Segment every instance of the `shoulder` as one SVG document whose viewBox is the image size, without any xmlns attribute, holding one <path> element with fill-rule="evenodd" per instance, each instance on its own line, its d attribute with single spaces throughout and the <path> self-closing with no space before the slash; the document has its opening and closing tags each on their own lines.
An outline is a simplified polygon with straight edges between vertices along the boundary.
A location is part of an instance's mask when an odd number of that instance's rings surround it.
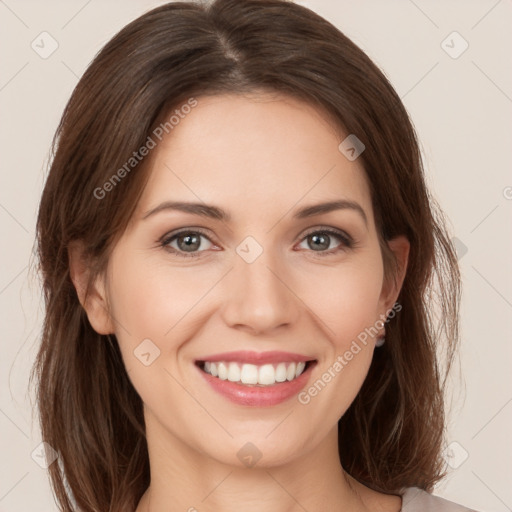
<svg viewBox="0 0 512 512">
<path fill-rule="evenodd" d="M 411 487 L 402 490 L 402 507 L 401 512 L 478 512 L 474 510 L 430 494 L 418 488 Z"/>
</svg>

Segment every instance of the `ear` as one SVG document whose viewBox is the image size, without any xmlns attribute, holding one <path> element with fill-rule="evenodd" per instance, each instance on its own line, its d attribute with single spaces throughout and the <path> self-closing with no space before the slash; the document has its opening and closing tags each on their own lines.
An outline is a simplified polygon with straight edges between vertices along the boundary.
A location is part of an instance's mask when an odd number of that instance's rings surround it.
<svg viewBox="0 0 512 512">
<path fill-rule="evenodd" d="M 385 315 L 392 308 L 396 301 L 400 292 L 406 273 L 410 247 L 410 242 L 405 236 L 401 235 L 386 242 L 394 255 L 397 263 L 397 273 L 384 280 L 379 301 L 379 312 Z"/>
<path fill-rule="evenodd" d="M 114 326 L 109 311 L 106 293 L 106 289 L 103 276 L 97 276 L 88 291 L 88 283 L 90 275 L 90 265 L 84 255 L 83 243 L 75 241 L 68 246 L 68 256 L 69 260 L 70 276 L 77 293 L 79 300 L 87 315 L 90 323 L 93 328 L 97 333 L 106 335 L 114 333 Z"/>
</svg>

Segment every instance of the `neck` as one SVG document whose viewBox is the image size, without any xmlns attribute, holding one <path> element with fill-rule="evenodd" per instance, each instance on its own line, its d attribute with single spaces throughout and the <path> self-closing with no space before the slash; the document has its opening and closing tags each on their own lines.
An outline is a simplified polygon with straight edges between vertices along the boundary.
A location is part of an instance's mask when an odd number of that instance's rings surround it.
<svg viewBox="0 0 512 512">
<path fill-rule="evenodd" d="M 241 510 L 245 512 L 304 512 L 318 512 L 326 510 L 349 510 L 355 512 L 365 512 L 369 510 L 380 510 L 399 511 L 400 497 L 390 496 L 394 501 L 386 501 L 386 507 L 381 506 L 375 492 L 363 486 L 344 471 L 339 461 L 337 429 L 333 429 L 320 443 L 304 454 L 291 454 L 289 459 L 278 464 L 263 464 L 264 457 L 252 467 L 227 464 L 208 455 L 194 450 L 163 427 L 155 418 L 148 415 L 146 419 L 146 429 L 150 462 L 151 484 L 139 503 L 136 512 L 167 512 L 172 511 L 203 512 L 237 512 Z"/>
</svg>

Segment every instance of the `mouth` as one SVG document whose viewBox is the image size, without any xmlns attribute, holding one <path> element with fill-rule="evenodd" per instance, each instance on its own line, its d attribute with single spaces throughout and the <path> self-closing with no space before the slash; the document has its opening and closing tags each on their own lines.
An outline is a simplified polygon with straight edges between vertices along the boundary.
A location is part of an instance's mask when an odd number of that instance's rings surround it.
<svg viewBox="0 0 512 512">
<path fill-rule="evenodd" d="M 260 353 L 243 351 L 207 356 L 194 362 L 203 379 L 208 383 L 213 390 L 225 398 L 239 405 L 263 407 L 276 405 L 290 399 L 301 391 L 310 379 L 312 372 L 318 361 L 306 356 L 282 352 L 272 352 Z"/>
<path fill-rule="evenodd" d="M 286 382 L 290 382 L 298 378 L 312 366 L 316 363 L 316 360 L 307 360 L 309 361 L 268 363 L 261 365 L 231 361 L 196 361 L 196 365 L 205 373 L 215 378 L 245 386 L 254 387 L 267 387 Z"/>
</svg>

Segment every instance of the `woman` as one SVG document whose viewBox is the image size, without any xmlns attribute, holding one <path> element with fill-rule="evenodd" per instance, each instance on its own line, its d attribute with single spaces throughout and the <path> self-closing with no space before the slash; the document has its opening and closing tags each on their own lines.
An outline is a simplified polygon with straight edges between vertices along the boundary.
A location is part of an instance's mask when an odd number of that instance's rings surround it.
<svg viewBox="0 0 512 512">
<path fill-rule="evenodd" d="M 440 210 L 426 188 L 415 132 L 399 97 L 371 60 L 336 28 L 310 10 L 283 0 L 218 0 L 208 4 L 170 2 L 131 22 L 101 50 L 81 79 L 66 108 L 55 138 L 55 152 L 38 215 L 38 245 L 46 299 L 46 317 L 40 351 L 35 367 L 43 439 L 60 453 L 59 462 L 48 469 L 61 510 L 158 512 L 162 510 L 217 511 L 379 511 L 470 510 L 429 494 L 443 475 L 444 383 L 436 358 L 437 345 L 444 344 L 448 369 L 458 340 L 459 270 Z"/>
</svg>

